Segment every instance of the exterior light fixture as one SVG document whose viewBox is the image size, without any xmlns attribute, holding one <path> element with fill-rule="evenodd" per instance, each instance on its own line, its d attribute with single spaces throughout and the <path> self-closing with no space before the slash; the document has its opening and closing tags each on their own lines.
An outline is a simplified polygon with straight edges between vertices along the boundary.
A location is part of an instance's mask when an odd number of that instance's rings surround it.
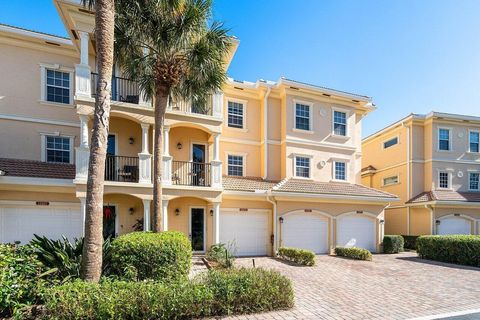
<svg viewBox="0 0 480 320">
<path fill-rule="evenodd" d="M 129 139 L 129 144 L 133 145 L 135 140 L 133 139 L 135 138 L 131 137 Z"/>
<path fill-rule="evenodd" d="M 175 215 L 178 216 L 180 215 L 180 210 L 181 209 L 177 208 L 175 210 Z"/>
<path fill-rule="evenodd" d="M 436 224 L 439 225 L 440 224 L 440 220 L 436 220 Z"/>
<path fill-rule="evenodd" d="M 378 222 L 383 225 L 385 222 L 385 221 L 386 220 L 382 219 Z"/>
<path fill-rule="evenodd" d="M 210 211 L 210 216 L 214 216 L 213 215 L 214 212 L 212 208 Z"/>
<path fill-rule="evenodd" d="M 130 215 L 133 215 L 134 211 L 135 211 L 133 207 L 130 207 L 129 210 Z"/>
<path fill-rule="evenodd" d="M 177 149 L 180 150 L 184 147 L 183 146 L 181 142 L 178 142 L 177 145 Z"/>
<path fill-rule="evenodd" d="M 280 216 L 279 221 L 282 225 L 284 221 L 284 219 L 285 218 L 281 217 Z"/>
</svg>

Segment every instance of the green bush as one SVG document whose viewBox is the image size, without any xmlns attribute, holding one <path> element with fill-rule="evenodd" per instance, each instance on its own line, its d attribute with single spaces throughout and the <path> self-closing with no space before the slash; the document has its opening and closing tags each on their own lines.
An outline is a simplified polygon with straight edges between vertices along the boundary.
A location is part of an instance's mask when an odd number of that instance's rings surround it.
<svg viewBox="0 0 480 320">
<path fill-rule="evenodd" d="M 420 236 L 403 235 L 402 236 L 404 239 L 404 249 L 415 250 L 416 250 L 416 244 L 417 238 Z"/>
<path fill-rule="evenodd" d="M 292 261 L 299 264 L 309 266 L 314 266 L 315 264 L 315 253 L 311 251 L 303 249 L 285 247 L 281 247 L 278 251 L 278 254 L 280 258 L 290 261 Z"/>
<path fill-rule="evenodd" d="M 390 254 L 402 252 L 404 251 L 404 239 L 402 236 L 398 235 L 385 235 L 383 241 L 383 249 L 384 253 Z"/>
<path fill-rule="evenodd" d="M 468 235 L 453 235 L 447 236 L 432 235 L 428 236 L 420 236 L 417 240 L 417 253 L 421 258 L 433 260 L 450 263 L 480 267 L 480 236 Z"/>
<path fill-rule="evenodd" d="M 335 253 L 337 256 L 341 256 L 350 258 L 358 260 L 363 260 L 372 261 L 372 256 L 371 252 L 367 250 L 362 248 L 350 247 L 336 247 L 335 249 Z"/>
<path fill-rule="evenodd" d="M 0 245 L 0 318 L 8 317 L 21 308 L 38 302 L 40 298 L 43 287 L 45 283 L 41 278 L 42 274 L 44 270 L 41 262 L 37 260 L 36 256 L 32 247 L 28 245 L 21 246 L 9 245 Z"/>
<path fill-rule="evenodd" d="M 139 280 L 151 279 L 158 280 L 171 280 L 188 276 L 191 266 L 192 248 L 189 240 L 183 233 L 174 231 L 160 232 L 162 233 L 142 232 L 133 232 L 119 237 L 113 240 L 111 246 L 111 264 L 112 274 L 131 279 L 133 274 Z"/>
<path fill-rule="evenodd" d="M 289 308 L 293 306 L 293 290 L 289 280 L 275 271 L 268 271 L 260 269 L 228 269 L 208 272 L 199 276 L 192 281 L 176 281 L 168 283 L 152 281 L 141 282 L 105 281 L 99 284 L 87 283 L 79 281 L 64 284 L 47 291 L 46 296 L 46 318 L 59 320 L 90 319 L 186 319 L 205 317 L 222 316 L 232 314 L 258 312 Z"/>
<path fill-rule="evenodd" d="M 220 244 L 215 244 L 210 247 L 207 251 L 205 256 L 207 260 L 212 261 L 218 263 L 220 267 L 225 268 L 232 268 L 234 264 L 235 258 L 234 254 L 231 249 L 227 248 L 225 244 L 219 243 Z"/>
</svg>

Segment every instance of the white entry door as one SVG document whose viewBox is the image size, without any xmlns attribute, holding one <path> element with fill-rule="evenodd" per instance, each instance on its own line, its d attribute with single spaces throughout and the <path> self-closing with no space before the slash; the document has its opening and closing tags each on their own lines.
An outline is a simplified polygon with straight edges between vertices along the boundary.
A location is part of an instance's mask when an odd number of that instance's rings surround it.
<svg viewBox="0 0 480 320">
<path fill-rule="evenodd" d="M 451 217 L 445 218 L 440 220 L 440 224 L 437 227 L 437 234 L 442 235 L 465 234 L 471 234 L 471 222 L 465 218 L 459 217 Z"/>
<path fill-rule="evenodd" d="M 45 236 L 50 239 L 60 239 L 64 235 L 71 240 L 81 237 L 82 223 L 80 216 L 80 209 L 52 207 L 37 207 L 39 206 L 25 207 L 20 206 L 18 207 L 8 207 L 0 208 L 0 241 L 3 243 L 13 243 L 18 240 L 22 244 L 26 244 L 32 239 L 34 234 L 41 236 Z"/>
<path fill-rule="evenodd" d="M 325 217 L 315 213 L 296 212 L 283 216 L 283 223 L 281 224 L 282 246 L 286 247 L 290 247 L 310 250 L 317 254 L 321 254 L 328 253 L 328 219 Z"/>
<path fill-rule="evenodd" d="M 220 243 L 231 244 L 236 248 L 236 255 L 241 256 L 260 256 L 268 254 L 270 234 L 269 229 L 271 216 L 269 210 L 255 209 L 250 209 L 247 211 L 242 211 L 235 209 L 225 209 L 220 211 Z"/>
<path fill-rule="evenodd" d="M 374 220 L 359 214 L 354 215 L 348 215 L 337 218 L 337 246 L 363 248 L 372 252 L 376 252 L 375 239 L 375 224 Z"/>
</svg>

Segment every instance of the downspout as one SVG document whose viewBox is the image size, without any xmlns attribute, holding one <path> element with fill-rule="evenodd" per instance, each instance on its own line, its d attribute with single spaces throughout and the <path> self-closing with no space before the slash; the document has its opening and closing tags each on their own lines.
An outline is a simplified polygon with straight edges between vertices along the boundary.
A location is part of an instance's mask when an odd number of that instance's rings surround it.
<svg viewBox="0 0 480 320">
<path fill-rule="evenodd" d="M 267 90 L 264 97 L 264 125 L 263 123 L 264 129 L 264 135 L 263 139 L 264 143 L 264 151 L 263 149 L 264 155 L 264 174 L 262 178 L 265 179 L 268 177 L 268 98 L 270 94 L 271 90 L 271 87 L 267 87 Z"/>
<path fill-rule="evenodd" d="M 434 214 L 434 210 L 432 206 L 430 205 L 425 205 L 424 207 L 429 210 L 430 214 L 431 229 L 430 231 L 432 235 L 436 234 L 436 222 Z"/>
<path fill-rule="evenodd" d="M 411 167 L 410 169 L 411 163 L 411 153 L 410 146 L 411 148 L 410 137 L 410 127 L 405 124 L 405 122 L 402 122 L 402 126 L 406 128 L 407 130 L 407 198 L 411 200 Z M 407 235 L 410 235 L 410 208 L 408 205 L 407 210 Z"/>
<path fill-rule="evenodd" d="M 277 235 L 277 204 L 271 194 L 271 190 L 267 190 L 266 193 L 266 200 L 270 203 L 272 204 L 273 208 L 273 255 L 276 256 L 277 252 L 277 242 L 278 244 Z"/>
</svg>

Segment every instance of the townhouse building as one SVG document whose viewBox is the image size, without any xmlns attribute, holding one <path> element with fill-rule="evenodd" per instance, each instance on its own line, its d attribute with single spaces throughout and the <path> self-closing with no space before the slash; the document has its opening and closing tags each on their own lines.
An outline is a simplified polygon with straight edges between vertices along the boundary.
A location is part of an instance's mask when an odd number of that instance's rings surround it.
<svg viewBox="0 0 480 320">
<path fill-rule="evenodd" d="M 363 140 L 362 179 L 364 185 L 395 194 L 400 198 L 400 202 L 389 206 L 385 211 L 385 233 L 390 234 L 415 235 L 436 234 L 478 234 L 478 223 L 480 219 L 480 155 L 479 151 L 480 117 L 434 112 L 425 115 L 412 114 L 368 137 Z"/>
<path fill-rule="evenodd" d="M 166 114 L 162 162 L 164 167 L 161 229 L 181 231 L 190 237 L 194 252 L 203 252 L 214 243 L 232 243 L 238 255 L 272 255 L 280 245 L 304 248 L 327 254 L 337 245 L 362 247 L 375 251 L 379 250 L 383 233 L 384 208 L 398 199 L 394 195 L 361 185 L 362 146 L 361 141 L 362 118 L 375 109 L 369 97 L 282 78 L 277 81 L 246 82 L 229 79 L 220 92 L 213 93 L 208 106 L 195 106 L 187 101 L 171 101 Z M 65 38 L 0 24 L 0 68 L 6 76 L 0 78 L 0 242 L 29 241 L 34 233 L 56 238 L 65 235 L 70 238 L 82 236 L 84 228 L 86 186 L 96 73 L 93 13 L 70 1 L 54 0 L 55 5 L 69 35 Z M 153 130 L 154 117 L 152 103 L 144 100 L 136 82 L 122 76 L 117 65 L 112 78 L 112 102 L 104 187 L 104 236 L 114 236 L 137 230 L 150 230 L 151 222 Z M 232 60 L 239 41 L 232 38 L 233 46 L 226 65 Z"/>
</svg>

